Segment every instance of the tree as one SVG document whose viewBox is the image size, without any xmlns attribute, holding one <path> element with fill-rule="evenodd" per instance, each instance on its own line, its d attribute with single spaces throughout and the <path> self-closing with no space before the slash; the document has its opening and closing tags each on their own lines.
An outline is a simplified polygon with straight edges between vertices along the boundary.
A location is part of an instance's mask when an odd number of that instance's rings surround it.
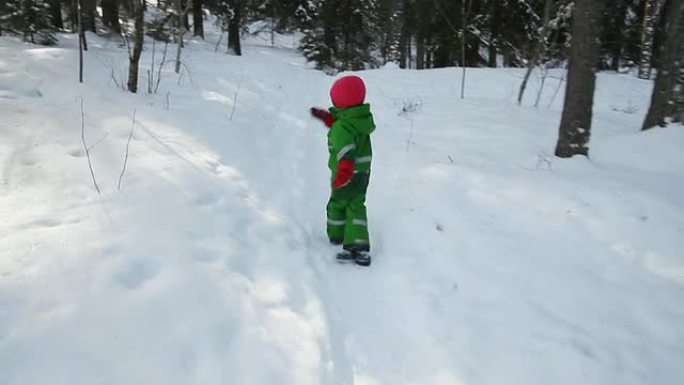
<svg viewBox="0 0 684 385">
<path fill-rule="evenodd" d="M 376 22 L 377 10 L 375 0 L 312 0 L 300 6 L 298 12 L 301 18 L 305 18 L 307 25 L 303 28 L 304 36 L 300 45 L 300 49 L 308 60 L 316 62 L 317 68 L 333 71 L 346 70 L 359 70 L 375 66 L 376 62 L 373 53 L 377 46 Z"/>
<path fill-rule="evenodd" d="M 564 105 L 559 132 L 559 136 L 554 155 L 564 158 L 580 155 L 588 156 L 588 144 L 590 135 L 595 84 L 595 76 L 599 55 L 599 27 L 605 0 L 576 0 L 573 13 L 572 30 L 572 35 L 568 76 Z"/>
<path fill-rule="evenodd" d="M 80 0 L 81 16 L 82 29 L 90 31 L 94 33 L 97 32 L 96 24 L 97 16 L 96 7 L 97 9 L 97 0 Z"/>
<path fill-rule="evenodd" d="M 684 0 L 666 0 L 666 5 L 664 33 L 664 43 L 659 52 L 658 69 L 649 109 L 641 129 L 646 130 L 656 126 L 665 126 L 668 118 L 674 118 L 682 114 L 681 103 L 682 86 L 681 77 L 684 66 Z"/>
<path fill-rule="evenodd" d="M 132 53 L 129 48 L 129 69 L 127 86 L 129 91 L 133 93 L 137 93 L 138 85 L 139 61 L 143 50 L 144 34 L 144 0 L 128 0 L 131 13 L 134 19 L 134 44 Z"/>
<path fill-rule="evenodd" d="M 229 3 L 232 13 L 228 21 L 228 49 L 233 51 L 236 56 L 242 56 L 241 45 L 242 14 L 243 1 L 241 0 L 230 0 Z"/>
<path fill-rule="evenodd" d="M 628 41 L 629 31 L 631 21 L 628 12 L 635 12 L 632 8 L 634 0 L 608 0 L 606 12 L 604 14 L 602 40 L 602 56 L 607 57 L 608 63 L 604 66 L 614 71 L 619 71 L 621 65 L 621 61 L 625 55 L 625 48 Z"/>
<path fill-rule="evenodd" d="M 643 16 L 641 37 L 640 55 L 638 77 L 644 79 L 650 79 L 652 68 L 653 46 L 656 21 L 656 15 L 658 15 L 661 1 L 659 0 L 643 0 Z"/>
<path fill-rule="evenodd" d="M 63 22 L 61 5 L 62 1 L 60 0 L 49 0 L 50 13 L 51 17 L 51 23 L 58 31 L 64 28 Z"/>
<path fill-rule="evenodd" d="M 202 8 L 203 6 L 203 0 L 192 0 L 193 24 L 193 35 L 198 36 L 204 39 L 204 35 L 203 22 L 204 21 Z"/>
<path fill-rule="evenodd" d="M 182 49 L 184 45 L 184 37 L 186 30 L 186 23 L 185 19 L 187 19 L 188 5 L 187 1 L 181 0 L 175 0 L 175 11 L 177 15 L 177 31 L 176 38 L 177 48 L 175 64 L 175 72 L 180 74 L 181 64 L 181 55 Z"/>
<path fill-rule="evenodd" d="M 217 24 L 221 29 L 223 31 L 228 33 L 227 46 L 228 50 L 239 56 L 241 53 L 240 35 L 242 30 L 242 21 L 243 23 L 242 13 L 244 6 L 243 0 L 216 0 L 215 4 L 212 8 L 217 16 Z"/>
<path fill-rule="evenodd" d="M 25 41 L 35 44 L 52 45 L 56 43 L 55 28 L 52 23 L 52 16 L 50 10 L 50 5 L 47 0 L 6 0 L 0 7 L 0 29 L 22 34 Z"/>
<path fill-rule="evenodd" d="M 119 19 L 120 17 L 120 0 L 101 0 L 102 14 L 102 18 L 103 24 L 107 27 L 113 32 L 117 34 L 121 34 L 121 27 Z"/>
</svg>

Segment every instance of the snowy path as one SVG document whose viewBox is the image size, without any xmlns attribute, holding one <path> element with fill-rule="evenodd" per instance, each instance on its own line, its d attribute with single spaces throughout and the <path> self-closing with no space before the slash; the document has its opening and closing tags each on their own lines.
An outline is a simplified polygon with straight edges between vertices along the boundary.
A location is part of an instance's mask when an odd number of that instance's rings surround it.
<svg viewBox="0 0 684 385">
<path fill-rule="evenodd" d="M 107 65 L 120 77 L 125 67 L 125 52 L 114 43 L 96 39 L 88 56 L 86 86 L 74 85 L 74 40 L 65 35 L 62 48 L 35 48 L 4 37 L 0 42 L 0 219 L 0 384 L 399 384 L 678 384 L 683 376 L 684 343 L 683 176 L 681 168 L 682 131 L 664 130 L 637 136 L 632 128 L 641 117 L 614 111 L 625 98 L 644 109 L 650 84 L 625 76 L 603 76 L 599 83 L 592 161 L 550 158 L 561 99 L 548 111 L 512 105 L 519 72 L 503 70 L 471 71 L 468 100 L 457 99 L 457 70 L 410 72 L 387 69 L 365 73 L 378 123 L 368 212 L 375 260 L 370 268 L 337 265 L 325 237 L 326 167 L 325 129 L 306 116 L 310 105 L 325 105 L 330 78 L 307 67 L 293 50 L 249 46 L 243 59 L 214 54 L 211 44 L 191 42 L 184 54 L 192 74 L 180 80 L 167 72 L 159 95 L 130 95 L 117 89 L 106 75 Z M 81 144 L 79 100 L 86 106 L 87 136 L 102 197 L 94 192 Z M 137 119 L 121 192 L 116 190 L 134 107 Z M 411 103 L 417 111 L 399 115 Z"/>
</svg>

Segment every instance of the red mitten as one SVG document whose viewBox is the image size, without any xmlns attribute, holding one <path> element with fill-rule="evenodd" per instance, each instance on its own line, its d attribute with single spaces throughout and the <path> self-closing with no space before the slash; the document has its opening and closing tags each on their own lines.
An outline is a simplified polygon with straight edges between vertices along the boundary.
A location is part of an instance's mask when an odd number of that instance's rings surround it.
<svg viewBox="0 0 684 385">
<path fill-rule="evenodd" d="M 354 162 L 349 159 L 343 159 L 338 162 L 337 171 L 336 177 L 332 185 L 333 189 L 338 189 L 347 185 L 351 182 L 353 176 L 354 170 Z"/>
<path fill-rule="evenodd" d="M 310 110 L 311 114 L 316 118 L 322 121 L 326 126 L 331 127 L 334 122 L 332 114 L 328 111 L 324 109 L 313 107 Z"/>
</svg>

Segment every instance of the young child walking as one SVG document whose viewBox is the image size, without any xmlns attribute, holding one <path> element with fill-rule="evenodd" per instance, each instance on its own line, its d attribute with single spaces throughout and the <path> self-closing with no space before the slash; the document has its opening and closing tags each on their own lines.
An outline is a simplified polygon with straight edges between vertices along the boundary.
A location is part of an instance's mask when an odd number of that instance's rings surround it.
<svg viewBox="0 0 684 385">
<path fill-rule="evenodd" d="M 331 171 L 331 196 L 327 205 L 327 232 L 330 242 L 337 245 L 343 245 L 343 251 L 337 255 L 338 262 L 354 262 L 365 267 L 371 263 L 367 216 L 365 202 L 371 169 L 372 151 L 370 135 L 375 127 L 369 104 L 365 104 L 366 88 L 362 79 L 357 76 L 344 76 L 334 82 L 330 90 L 330 96 L 333 106 L 327 110 L 315 107 L 311 109 L 311 114 L 329 127 L 328 138 L 329 159 L 328 166 Z"/>
</svg>

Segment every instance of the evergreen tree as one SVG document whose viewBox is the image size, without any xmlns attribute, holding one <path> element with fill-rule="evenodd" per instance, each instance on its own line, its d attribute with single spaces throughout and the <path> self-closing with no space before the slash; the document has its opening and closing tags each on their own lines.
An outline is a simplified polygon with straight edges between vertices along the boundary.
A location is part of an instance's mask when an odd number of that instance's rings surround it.
<svg viewBox="0 0 684 385">
<path fill-rule="evenodd" d="M 62 10 L 61 8 L 62 4 L 62 0 L 49 0 L 50 12 L 52 25 L 58 30 L 62 30 L 64 27 L 63 23 Z"/>
<path fill-rule="evenodd" d="M 103 24 L 116 34 L 120 34 L 122 30 L 119 19 L 120 17 L 120 0 L 101 0 L 102 18 Z"/>
<path fill-rule="evenodd" d="M 377 45 L 376 23 L 377 9 L 376 0 L 313 0 L 301 3 L 297 13 L 304 26 L 302 30 L 305 35 L 300 44 L 300 48 L 307 60 L 316 62 L 318 68 L 332 71 L 343 70 L 359 70 L 373 67 L 377 64 L 374 55 Z"/>
<path fill-rule="evenodd" d="M 52 23 L 51 9 L 48 0 L 5 0 L 0 7 L 0 29 L 23 35 L 25 40 L 34 44 L 52 45 L 57 42 L 55 34 L 56 30 Z"/>
<path fill-rule="evenodd" d="M 318 69 L 328 69 L 333 68 L 333 51 L 331 46 L 327 44 L 330 39 L 330 33 L 324 22 L 322 22 L 323 8 L 325 0 L 304 0 L 297 9 L 296 14 L 304 36 L 300 42 L 299 48 L 305 58 L 309 61 L 315 62 Z"/>
</svg>

